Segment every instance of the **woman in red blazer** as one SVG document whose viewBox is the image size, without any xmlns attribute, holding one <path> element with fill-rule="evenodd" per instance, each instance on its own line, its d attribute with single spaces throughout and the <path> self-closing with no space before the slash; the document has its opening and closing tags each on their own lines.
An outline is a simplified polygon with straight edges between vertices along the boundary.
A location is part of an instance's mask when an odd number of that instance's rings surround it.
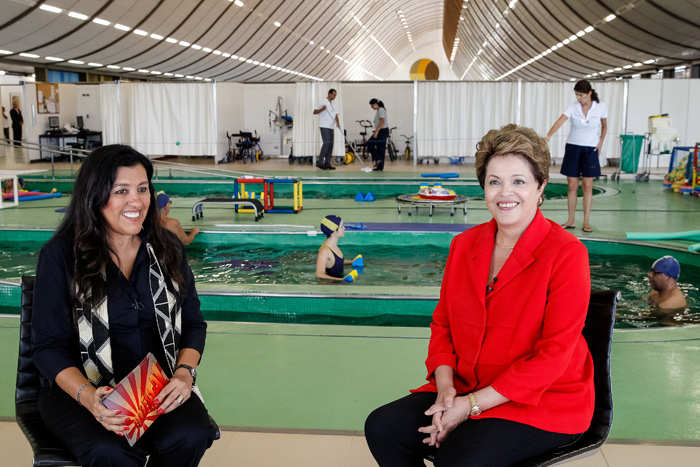
<svg viewBox="0 0 700 467">
<path fill-rule="evenodd" d="M 434 466 L 506 466 L 575 441 L 589 427 L 594 407 L 593 363 L 582 333 L 590 294 L 590 276 L 587 251 L 580 241 L 555 223 L 544 218 L 540 210 L 551 157 L 545 141 L 530 129 L 510 125 L 489 132 L 477 146 L 476 173 L 493 219 L 458 235 L 452 243 L 443 278 L 439 302 L 434 312 L 427 361 L 428 383 L 403 398 L 375 410 L 366 420 L 365 437 L 379 466 L 422 466 L 425 455 L 435 455 Z"/>
</svg>

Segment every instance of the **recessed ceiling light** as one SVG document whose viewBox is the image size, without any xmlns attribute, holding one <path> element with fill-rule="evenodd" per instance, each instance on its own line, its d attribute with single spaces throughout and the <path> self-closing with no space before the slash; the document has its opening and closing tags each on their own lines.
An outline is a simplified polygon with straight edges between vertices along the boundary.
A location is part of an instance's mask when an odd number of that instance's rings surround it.
<svg viewBox="0 0 700 467">
<path fill-rule="evenodd" d="M 169 37 L 165 39 L 167 41 L 165 42 L 172 43 L 177 43 L 178 41 L 177 39 L 170 37 Z"/>
<path fill-rule="evenodd" d="M 63 10 L 57 7 L 52 6 L 44 4 L 43 3 L 40 7 L 41 10 L 43 10 L 54 13 L 61 13 Z"/>
<path fill-rule="evenodd" d="M 173 76 L 173 73 L 166 72 L 165 71 L 164 76 Z"/>
<path fill-rule="evenodd" d="M 99 63 L 93 62 L 89 62 L 88 64 L 89 66 L 98 67 L 103 67 L 104 65 Z"/>
<path fill-rule="evenodd" d="M 118 23 L 114 25 L 115 28 L 121 30 L 126 31 L 130 31 L 131 29 L 131 28 L 125 25 L 119 24 Z"/>
<path fill-rule="evenodd" d="M 135 34 L 142 36 L 147 36 L 148 34 L 147 32 L 139 29 L 136 29 L 132 32 Z"/>
<path fill-rule="evenodd" d="M 108 26 L 112 23 L 111 22 L 98 18 L 93 19 L 93 21 L 94 23 L 99 24 L 104 26 Z"/>
<path fill-rule="evenodd" d="M 617 17 L 613 14 L 610 14 L 604 18 L 604 21 L 609 22 L 616 18 Z"/>
<path fill-rule="evenodd" d="M 112 69 L 120 69 L 120 67 L 115 65 L 107 65 L 107 68 Z"/>
<path fill-rule="evenodd" d="M 200 45 L 194 44 L 190 46 L 192 47 L 190 48 L 192 48 L 196 50 L 201 50 L 202 47 Z"/>
<path fill-rule="evenodd" d="M 20 53 L 19 55 L 23 57 L 30 58 L 39 58 L 39 55 L 28 53 Z"/>
<path fill-rule="evenodd" d="M 645 61 L 644 60 L 644 64 L 651 64 L 655 63 L 655 60 L 654 59 L 650 59 Z"/>
<path fill-rule="evenodd" d="M 180 40 L 179 45 L 186 47 L 188 47 L 192 44 L 185 41 L 181 41 Z"/>
<path fill-rule="evenodd" d="M 9 54 L 13 54 L 13 52 L 5 50 L 0 50 L 0 54 L 9 55 Z"/>
<path fill-rule="evenodd" d="M 273 26 L 280 27 L 281 25 L 282 24 L 276 21 L 273 23 L 275 25 Z"/>
<path fill-rule="evenodd" d="M 88 18 L 88 16 L 83 14 L 71 11 L 71 12 L 68 13 L 68 16 L 71 17 L 81 20 L 87 20 Z"/>
<path fill-rule="evenodd" d="M 69 60 L 68 63 L 75 64 L 80 64 L 80 65 L 84 64 L 84 62 L 79 60 Z"/>
<path fill-rule="evenodd" d="M 235 0 L 234 3 L 236 6 L 240 7 L 244 6 L 243 2 L 242 2 L 239 0 Z M 230 1 L 232 0 L 228 0 Z"/>
<path fill-rule="evenodd" d="M 312 39 L 309 43 L 310 45 L 314 45 L 314 41 Z"/>
<path fill-rule="evenodd" d="M 230 57 L 232 55 L 228 53 L 223 53 L 222 56 L 226 58 Z"/>
<path fill-rule="evenodd" d="M 149 73 L 149 70 L 143 69 L 139 69 L 138 72 L 143 73 Z"/>
<path fill-rule="evenodd" d="M 212 51 L 212 49 L 205 47 L 201 50 L 206 53 L 211 53 Z"/>
<path fill-rule="evenodd" d="M 237 60 L 239 58 L 238 56 L 234 54 L 233 56 L 232 54 L 230 58 L 233 60 Z"/>
<path fill-rule="evenodd" d="M 122 69 L 125 71 L 135 71 L 135 69 L 131 67 L 123 67 Z"/>
<path fill-rule="evenodd" d="M 181 74 L 180 74 L 175 74 L 174 77 L 179 78 L 181 78 L 185 76 Z"/>
<path fill-rule="evenodd" d="M 151 34 L 150 37 L 156 40 L 163 40 L 163 36 L 159 35 L 154 33 L 155 34 Z"/>
<path fill-rule="evenodd" d="M 158 75 L 163 74 L 161 72 L 157 71 L 152 71 L 149 73 L 156 75 Z"/>
<path fill-rule="evenodd" d="M 47 56 L 45 60 L 54 61 L 60 62 L 58 61 L 64 61 L 64 59 L 56 57 L 51 57 Z"/>
<path fill-rule="evenodd" d="M 222 52 L 218 50 L 215 50 L 214 49 L 213 54 L 217 55 L 221 55 L 222 53 Z"/>
</svg>

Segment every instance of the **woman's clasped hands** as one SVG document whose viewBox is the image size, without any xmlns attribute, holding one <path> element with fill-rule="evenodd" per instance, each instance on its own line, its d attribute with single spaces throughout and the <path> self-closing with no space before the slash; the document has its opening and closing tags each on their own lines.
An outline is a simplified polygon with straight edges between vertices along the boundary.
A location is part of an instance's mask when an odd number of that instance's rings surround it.
<svg viewBox="0 0 700 467">
<path fill-rule="evenodd" d="M 424 414 L 432 417 L 432 424 L 428 426 L 419 428 L 419 432 L 430 435 L 422 441 L 431 446 L 439 447 L 446 437 L 458 426 L 469 418 L 471 405 L 467 397 L 456 397 L 456 389 L 451 386 L 439 391 L 436 401 Z"/>
</svg>

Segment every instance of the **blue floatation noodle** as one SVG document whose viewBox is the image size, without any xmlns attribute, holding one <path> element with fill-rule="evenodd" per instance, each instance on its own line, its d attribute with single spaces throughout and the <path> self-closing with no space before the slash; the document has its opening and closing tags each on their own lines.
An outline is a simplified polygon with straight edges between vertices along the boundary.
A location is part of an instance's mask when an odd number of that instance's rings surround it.
<svg viewBox="0 0 700 467">
<path fill-rule="evenodd" d="M 326 236 L 330 236 L 331 234 L 339 229 L 342 220 L 339 216 L 333 215 L 328 215 L 322 220 L 321 225 L 321 230 Z"/>
</svg>

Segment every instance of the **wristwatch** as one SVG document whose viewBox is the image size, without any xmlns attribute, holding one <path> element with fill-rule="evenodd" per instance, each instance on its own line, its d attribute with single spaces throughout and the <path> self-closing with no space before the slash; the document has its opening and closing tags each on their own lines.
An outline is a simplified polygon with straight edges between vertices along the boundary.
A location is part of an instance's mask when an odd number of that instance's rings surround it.
<svg viewBox="0 0 700 467">
<path fill-rule="evenodd" d="M 474 393 L 469 393 L 468 395 L 470 402 L 471 405 L 470 416 L 477 416 L 481 414 L 482 412 L 479 406 L 476 398 Z"/>
<path fill-rule="evenodd" d="M 173 372 L 173 373 L 179 369 L 180 368 L 184 368 L 188 370 L 193 379 L 192 386 L 194 386 L 196 381 L 197 374 L 196 369 L 189 365 L 185 364 L 178 364 L 175 368 Z"/>
</svg>

